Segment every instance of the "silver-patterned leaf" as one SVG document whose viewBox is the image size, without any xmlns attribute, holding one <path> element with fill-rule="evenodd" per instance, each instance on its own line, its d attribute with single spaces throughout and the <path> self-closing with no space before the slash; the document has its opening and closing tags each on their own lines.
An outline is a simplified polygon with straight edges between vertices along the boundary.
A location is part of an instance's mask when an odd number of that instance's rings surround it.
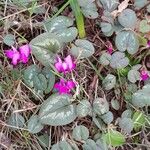
<svg viewBox="0 0 150 150">
<path fill-rule="evenodd" d="M 108 74 L 102 82 L 102 84 L 105 89 L 106 90 L 110 90 L 115 87 L 116 83 L 116 77 L 114 75 L 110 74 Z"/>
<path fill-rule="evenodd" d="M 34 116 L 31 116 L 30 120 L 29 118 L 27 129 L 28 127 L 29 132 L 34 134 L 40 132 L 43 128 L 43 126 L 39 120 L 38 116 L 36 115 L 32 115 Z"/>
<path fill-rule="evenodd" d="M 77 113 L 78 117 L 84 117 L 91 114 L 92 109 L 91 106 L 90 102 L 87 100 L 82 100 L 77 106 Z"/>
<path fill-rule="evenodd" d="M 148 0 L 134 0 L 134 7 L 135 5 L 136 9 L 140 9 L 145 6 L 148 2 Z"/>
<path fill-rule="evenodd" d="M 126 67 L 126 65 L 127 67 L 129 63 L 129 59 L 125 56 L 125 54 L 121 52 L 116 52 L 112 54 L 110 62 L 110 66 L 115 69 L 121 69 Z"/>
<path fill-rule="evenodd" d="M 127 53 L 134 54 L 138 51 L 139 47 L 139 43 L 138 38 L 135 34 L 134 32 L 130 31 L 122 31 L 118 33 L 116 37 L 115 43 L 117 48 L 118 48 L 119 51 L 123 52 L 127 50 L 129 52 Z"/>
<path fill-rule="evenodd" d="M 46 31 L 51 32 L 57 32 L 57 31 L 65 29 L 73 25 L 73 21 L 74 23 L 73 19 L 65 16 L 59 16 L 51 20 L 51 18 L 47 20 L 46 21 L 44 25 L 45 25 Z"/>
<path fill-rule="evenodd" d="M 119 100 L 116 100 L 112 99 L 111 101 L 111 105 L 113 109 L 118 110 L 119 110 L 120 106 L 119 102 L 117 101 Z"/>
<path fill-rule="evenodd" d="M 93 103 L 93 110 L 95 114 L 102 115 L 108 112 L 109 110 L 109 104 L 106 99 L 107 98 L 96 98 Z"/>
<path fill-rule="evenodd" d="M 82 145 L 83 150 L 100 150 L 99 146 L 98 146 L 94 140 L 90 139 L 86 140 L 86 141 L 83 145 L 83 147 Z"/>
<path fill-rule="evenodd" d="M 11 34 L 7 34 L 4 38 L 3 41 L 6 45 L 11 46 L 13 46 L 15 42 L 15 36 Z"/>
<path fill-rule="evenodd" d="M 86 58 L 89 57 L 94 54 L 95 50 L 94 45 L 93 47 L 93 43 L 91 43 L 91 42 L 87 40 L 77 39 L 75 42 L 75 46 L 73 43 L 71 50 L 71 54 L 76 57 L 80 56 L 78 57 L 82 58 Z"/>
<path fill-rule="evenodd" d="M 114 117 L 111 111 L 108 111 L 107 113 L 101 116 L 102 120 L 107 124 L 109 124 L 113 121 Z"/>
<path fill-rule="evenodd" d="M 99 60 L 100 64 L 104 65 L 105 66 L 109 65 L 111 59 L 111 55 L 108 53 L 104 53 L 100 56 Z"/>
<path fill-rule="evenodd" d="M 128 80 L 132 83 L 134 83 L 140 80 L 141 76 L 140 78 L 140 72 L 136 70 L 130 70 L 128 73 Z"/>
<path fill-rule="evenodd" d="M 102 4 L 104 9 L 110 12 L 114 11 L 117 7 L 119 3 L 119 0 L 99 0 Z"/>
<path fill-rule="evenodd" d="M 134 124 L 131 118 L 120 118 L 119 121 L 119 125 L 122 130 L 127 133 L 131 133 L 132 129 L 133 131 Z"/>
<path fill-rule="evenodd" d="M 55 56 L 56 58 L 56 53 L 60 51 L 63 45 L 63 42 L 58 38 L 59 37 L 55 35 L 57 34 L 47 32 L 47 33 L 40 34 L 40 35 L 35 38 L 31 40 L 30 45 L 30 46 L 32 50 L 33 55 L 35 56 L 37 60 L 41 62 L 44 66 L 50 67 L 53 62 L 54 64 Z"/>
<path fill-rule="evenodd" d="M 66 141 L 62 141 L 58 142 L 58 143 L 53 145 L 51 149 L 52 150 L 73 150 L 73 149 L 70 144 Z"/>
<path fill-rule="evenodd" d="M 79 141 L 83 140 L 86 141 L 89 137 L 89 131 L 85 126 L 81 125 L 77 126 L 73 129 L 72 137 L 76 140 Z"/>
<path fill-rule="evenodd" d="M 43 124 L 47 124 L 53 126 L 65 125 L 70 123 L 75 120 L 76 116 L 77 118 L 76 111 L 76 106 L 75 104 L 71 104 L 72 102 L 72 98 L 70 96 L 66 95 L 59 95 L 55 94 L 51 96 L 42 104 L 42 105 L 39 112 L 39 118 L 41 123 Z"/>
<path fill-rule="evenodd" d="M 122 11 L 118 17 L 118 20 L 120 24 L 126 28 L 130 28 L 134 29 L 136 25 L 137 21 L 136 13 L 132 10 L 130 9 L 126 9 Z"/>
</svg>

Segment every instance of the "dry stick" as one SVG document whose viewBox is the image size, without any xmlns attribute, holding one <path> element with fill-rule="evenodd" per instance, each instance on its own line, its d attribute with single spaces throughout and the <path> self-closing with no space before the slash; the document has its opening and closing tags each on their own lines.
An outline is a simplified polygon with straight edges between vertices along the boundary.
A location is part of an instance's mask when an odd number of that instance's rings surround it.
<svg viewBox="0 0 150 150">
<path fill-rule="evenodd" d="M 0 21 L 7 19 L 15 15 L 19 14 L 28 10 L 31 10 L 33 8 L 31 7 L 32 8 L 27 8 L 12 14 L 4 17 L 0 19 Z M 35 7 L 36 8 L 38 8 L 48 3 L 49 2 L 47 2 L 43 4 Z"/>
</svg>

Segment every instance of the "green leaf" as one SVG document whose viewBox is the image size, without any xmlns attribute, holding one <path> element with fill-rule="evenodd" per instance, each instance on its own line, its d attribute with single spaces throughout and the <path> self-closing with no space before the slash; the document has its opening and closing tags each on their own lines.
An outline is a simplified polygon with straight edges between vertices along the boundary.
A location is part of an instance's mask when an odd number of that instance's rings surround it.
<svg viewBox="0 0 150 150">
<path fill-rule="evenodd" d="M 102 84 L 105 90 L 110 90 L 115 87 L 116 83 L 116 77 L 114 75 L 110 74 L 108 74 L 102 82 Z"/>
<path fill-rule="evenodd" d="M 79 141 L 83 140 L 86 141 L 89 137 L 89 131 L 85 126 L 81 125 L 80 126 L 76 126 L 73 130 L 72 136 L 75 140 Z"/>
<path fill-rule="evenodd" d="M 44 147 L 49 147 L 49 143 L 50 145 L 49 140 L 50 142 L 49 135 L 48 134 L 44 134 L 37 137 L 37 139 L 38 139 L 40 144 Z"/>
<path fill-rule="evenodd" d="M 150 32 L 150 25 L 149 25 L 147 20 L 143 20 L 141 21 L 140 22 L 139 31 L 143 33 L 147 33 Z"/>
<path fill-rule="evenodd" d="M 140 9 L 145 6 L 148 2 L 147 0 L 134 0 L 134 7 L 135 5 L 136 9 Z"/>
<path fill-rule="evenodd" d="M 93 112 L 94 110 L 95 114 L 102 115 L 108 112 L 109 110 L 109 104 L 106 99 L 107 98 L 96 98 L 93 103 Z"/>
<path fill-rule="evenodd" d="M 51 32 L 55 32 L 66 29 L 67 28 L 72 26 L 74 21 L 72 20 L 74 19 L 64 16 L 59 16 L 51 20 L 51 18 L 45 21 L 47 22 L 44 23 L 46 30 L 46 31 Z"/>
<path fill-rule="evenodd" d="M 134 129 L 137 131 L 139 131 L 143 125 L 144 125 L 146 120 L 145 121 L 145 117 L 143 113 L 138 111 L 134 113 L 133 116 L 132 121 L 133 119 L 134 125 Z"/>
<path fill-rule="evenodd" d="M 13 46 L 15 42 L 15 38 L 14 35 L 10 34 L 8 34 L 4 37 L 3 41 L 6 45 L 11 46 Z"/>
<path fill-rule="evenodd" d="M 39 132 L 43 129 L 43 125 L 39 122 L 39 119 L 37 115 L 32 115 L 34 116 L 31 116 L 30 120 L 29 118 L 27 129 L 28 127 L 29 132 L 34 134 Z"/>
<path fill-rule="evenodd" d="M 140 72 L 136 70 L 133 69 L 129 71 L 128 74 L 128 79 L 131 83 L 135 83 L 141 79 L 140 74 Z"/>
<path fill-rule="evenodd" d="M 97 8 L 95 3 L 93 1 L 85 0 L 87 1 L 83 0 L 78 0 L 79 5 L 81 6 L 81 10 L 85 17 L 92 19 L 96 19 L 98 16 Z"/>
<path fill-rule="evenodd" d="M 63 43 L 71 42 L 75 39 L 76 39 L 78 32 L 78 30 L 74 27 L 69 27 L 71 28 L 61 30 L 56 33 L 56 35 L 59 37 L 57 38 L 61 40 L 59 41 L 65 42 Z"/>
<path fill-rule="evenodd" d="M 114 117 L 112 112 L 110 111 L 107 112 L 107 113 L 101 116 L 102 120 L 107 124 L 109 124 L 113 121 Z"/>
<path fill-rule="evenodd" d="M 91 105 L 89 101 L 87 100 L 82 100 L 77 106 L 77 111 L 76 109 L 78 117 L 85 117 L 90 114 L 91 114 L 92 109 L 91 111 Z"/>
<path fill-rule="evenodd" d="M 103 137 L 107 144 L 111 145 L 115 147 L 118 146 L 122 146 L 125 142 L 125 136 L 119 132 L 114 130 L 109 130 L 108 133 L 104 134 Z"/>
<path fill-rule="evenodd" d="M 50 69 L 45 67 L 42 71 L 42 74 L 46 77 L 47 81 L 47 88 L 45 90 L 46 95 L 47 94 L 53 89 L 55 82 L 55 76 Z"/>
<path fill-rule="evenodd" d="M 139 45 L 144 46 L 146 47 L 147 45 L 148 40 L 144 37 L 142 36 L 138 36 L 139 44 Z"/>
<path fill-rule="evenodd" d="M 52 150 L 73 150 L 69 143 L 66 141 L 61 141 L 58 143 L 53 145 L 51 149 Z"/>
<path fill-rule="evenodd" d="M 42 91 L 46 90 L 47 86 L 47 81 L 44 75 L 43 74 L 39 74 L 36 76 L 34 76 L 33 80 L 34 88 L 36 88 L 38 90 L 42 90 Z"/>
<path fill-rule="evenodd" d="M 113 109 L 118 110 L 119 110 L 120 106 L 119 102 L 117 101 L 119 100 L 116 100 L 112 99 L 111 101 L 111 105 Z"/>
<path fill-rule="evenodd" d="M 111 57 L 110 64 L 111 67 L 115 69 L 121 69 L 127 67 L 129 63 L 129 59 L 126 57 L 124 53 L 120 52 L 116 51 L 118 52 L 113 53 Z"/>
<path fill-rule="evenodd" d="M 131 118 L 132 112 L 130 109 L 125 110 L 122 114 L 121 117 L 122 118 Z"/>
<path fill-rule="evenodd" d="M 94 45 L 93 47 L 93 43 L 89 42 L 91 41 L 78 39 L 75 41 L 75 46 L 73 43 L 71 50 L 72 55 L 78 57 L 79 56 L 81 58 L 85 58 L 89 57 L 94 54 L 95 50 Z"/>
<path fill-rule="evenodd" d="M 134 29 L 136 25 L 137 21 L 136 13 L 132 10 L 130 9 L 124 9 L 120 14 L 118 17 L 118 20 L 120 24 L 126 28 L 130 28 Z"/>
<path fill-rule="evenodd" d="M 139 47 L 139 43 L 138 38 L 134 33 L 135 32 L 129 31 L 122 31 L 118 33 L 116 37 L 115 43 L 117 48 L 118 48 L 119 51 L 123 52 L 127 50 L 129 54 L 134 54 L 138 51 Z"/>
<path fill-rule="evenodd" d="M 83 145 L 83 147 L 82 145 L 83 150 L 99 150 L 99 146 L 95 143 L 96 142 L 91 139 L 89 139 L 87 140 L 86 141 Z"/>
<path fill-rule="evenodd" d="M 111 55 L 107 53 L 103 53 L 100 57 L 99 60 L 100 64 L 104 65 L 105 66 L 109 65 L 111 59 Z"/>
<path fill-rule="evenodd" d="M 121 129 L 125 132 L 130 134 L 133 129 L 134 125 L 134 124 L 131 118 L 123 118 L 119 119 L 119 125 Z"/>
<path fill-rule="evenodd" d="M 75 120 L 76 116 L 76 106 L 75 104 L 71 104 L 72 100 L 72 99 L 70 96 L 66 95 L 59 95 L 55 94 L 51 96 L 42 104 L 42 105 L 39 112 L 39 118 L 41 123 L 43 124 L 47 124 L 53 126 L 59 126 L 68 124 Z"/>
<path fill-rule="evenodd" d="M 40 35 L 35 38 L 31 40 L 30 44 L 32 51 L 33 55 L 35 56 L 37 60 L 41 62 L 43 65 L 48 67 L 51 66 L 52 62 L 53 64 L 56 56 L 56 53 L 59 52 L 63 45 L 62 43 L 56 34 L 47 32 L 47 33 L 40 34 Z"/>
<path fill-rule="evenodd" d="M 11 125 L 13 130 L 16 130 L 16 128 L 23 128 L 24 124 L 25 124 L 25 120 L 22 115 L 15 113 L 11 114 L 11 115 L 8 120 L 8 124 Z"/>
<path fill-rule="evenodd" d="M 132 102 L 134 106 L 139 107 L 150 106 L 150 91 L 149 93 L 150 84 L 148 84 L 144 86 L 142 90 L 139 90 L 133 94 L 132 98 Z"/>
<path fill-rule="evenodd" d="M 102 4 L 104 9 L 110 12 L 114 11 L 117 7 L 119 3 L 119 0 L 99 0 Z"/>
</svg>

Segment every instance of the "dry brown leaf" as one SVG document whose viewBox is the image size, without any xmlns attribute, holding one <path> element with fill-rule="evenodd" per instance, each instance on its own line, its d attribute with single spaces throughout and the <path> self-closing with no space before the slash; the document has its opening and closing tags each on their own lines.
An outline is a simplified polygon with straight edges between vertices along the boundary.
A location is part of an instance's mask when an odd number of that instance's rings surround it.
<svg viewBox="0 0 150 150">
<path fill-rule="evenodd" d="M 114 18 L 116 18 L 116 16 L 129 6 L 128 5 L 128 4 L 130 0 L 125 0 L 121 3 L 120 4 L 118 7 L 118 10 L 116 10 L 111 13 Z"/>
</svg>

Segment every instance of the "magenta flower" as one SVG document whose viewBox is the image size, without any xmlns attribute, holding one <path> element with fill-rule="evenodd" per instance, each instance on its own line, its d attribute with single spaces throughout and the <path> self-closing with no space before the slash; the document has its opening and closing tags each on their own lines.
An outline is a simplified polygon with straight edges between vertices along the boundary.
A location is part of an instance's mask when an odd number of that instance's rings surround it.
<svg viewBox="0 0 150 150">
<path fill-rule="evenodd" d="M 16 48 L 12 47 L 13 48 L 9 50 L 5 50 L 5 53 L 6 57 L 10 58 L 12 60 L 12 64 L 15 65 L 17 65 L 19 62 L 26 63 L 28 62 L 28 58 L 30 54 L 30 50 L 31 52 L 29 45 L 27 44 L 22 46 L 19 48 L 19 52 Z"/>
<path fill-rule="evenodd" d="M 63 62 L 59 56 L 58 56 L 55 64 L 55 68 L 56 68 L 58 72 L 63 72 L 63 73 L 74 70 L 76 66 L 76 65 L 71 56 L 69 54 L 64 60 Z"/>
<path fill-rule="evenodd" d="M 31 51 L 29 45 L 27 44 L 25 45 L 24 45 L 19 48 L 20 54 L 20 61 L 23 63 L 27 63 L 28 62 L 28 58 L 30 54 Z"/>
<path fill-rule="evenodd" d="M 109 53 L 110 55 L 114 52 L 113 51 L 112 47 L 108 47 L 107 49 L 107 53 Z"/>
<path fill-rule="evenodd" d="M 140 74 L 141 78 L 141 80 L 145 81 L 149 79 L 150 76 L 149 75 L 147 71 L 143 70 L 142 70 Z"/>
<path fill-rule="evenodd" d="M 19 63 L 20 58 L 20 54 L 17 50 L 16 48 L 12 47 L 13 48 L 9 50 L 5 50 L 5 53 L 6 57 L 10 58 L 12 60 L 12 64 L 15 65 L 17 65 L 18 61 Z"/>
<path fill-rule="evenodd" d="M 150 47 L 150 40 L 148 40 L 147 45 L 147 47 Z"/>
<path fill-rule="evenodd" d="M 75 84 L 72 80 L 66 81 L 64 79 L 60 79 L 60 81 L 55 84 L 54 87 L 54 88 L 58 90 L 59 94 L 70 94 L 71 90 L 75 87 Z"/>
</svg>

